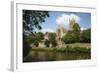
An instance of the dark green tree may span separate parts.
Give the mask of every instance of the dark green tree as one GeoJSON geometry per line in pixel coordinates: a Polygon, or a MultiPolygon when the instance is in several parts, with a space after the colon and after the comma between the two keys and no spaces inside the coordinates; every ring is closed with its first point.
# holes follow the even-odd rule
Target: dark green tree
{"type": "Polygon", "coordinates": [[[88,30],[83,30],[80,35],[80,41],[84,43],[91,43],[91,29],[86,29],[88,30]]]}
{"type": "Polygon", "coordinates": [[[37,37],[40,41],[44,39],[44,34],[42,32],[38,32],[37,35],[37,37]]]}
{"type": "Polygon", "coordinates": [[[47,11],[41,11],[27,10],[23,10],[23,32],[25,33],[29,32],[27,33],[32,32],[33,32],[34,29],[41,29],[42,28],[40,24],[43,22],[45,22],[45,18],[49,17],[49,15],[47,11]]]}
{"type": "Polygon", "coordinates": [[[52,47],[56,47],[57,46],[56,37],[56,33],[49,33],[49,40],[52,45],[52,47]]]}
{"type": "Polygon", "coordinates": [[[23,40],[23,57],[24,59],[25,55],[26,57],[29,52],[31,47],[30,48],[29,41],[25,39],[27,39],[27,36],[24,35],[23,40]]]}
{"type": "Polygon", "coordinates": [[[51,46],[50,45],[50,41],[46,39],[44,42],[44,43],[46,46],[47,47],[51,46]]]}
{"type": "Polygon", "coordinates": [[[80,30],[81,32],[80,27],[78,23],[75,23],[73,26],[73,30],[72,31],[74,35],[72,36],[74,36],[74,40],[75,42],[79,42],[80,40],[80,30]]]}
{"type": "Polygon", "coordinates": [[[62,39],[62,41],[66,44],[74,43],[75,41],[75,37],[73,31],[68,31],[62,39]]]}
{"type": "Polygon", "coordinates": [[[35,39],[34,44],[37,48],[39,44],[39,42],[40,41],[36,40],[35,39]]]}
{"type": "Polygon", "coordinates": [[[72,30],[70,30],[67,32],[66,33],[64,37],[62,39],[65,44],[71,43],[75,43],[80,41],[80,27],[78,23],[75,23],[72,28],[72,30]]]}
{"type": "MultiPolygon", "coordinates": [[[[30,44],[28,38],[29,40],[29,34],[33,34],[31,33],[35,32],[35,29],[39,30],[42,29],[41,24],[43,22],[45,22],[45,18],[49,17],[49,15],[48,11],[41,11],[27,10],[23,10],[23,57],[27,56],[27,55],[29,52],[30,48],[30,44]],[[26,51],[26,52],[25,53],[25,51],[26,51]]],[[[35,38],[35,37],[34,36],[34,38],[35,38]]]]}

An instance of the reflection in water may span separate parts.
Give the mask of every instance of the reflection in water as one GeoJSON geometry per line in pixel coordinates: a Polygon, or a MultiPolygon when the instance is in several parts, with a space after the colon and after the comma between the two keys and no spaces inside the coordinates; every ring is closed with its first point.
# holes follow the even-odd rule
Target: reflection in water
{"type": "Polygon", "coordinates": [[[79,53],[75,52],[55,52],[51,51],[53,52],[49,51],[31,51],[27,57],[25,57],[23,61],[26,62],[33,62],[46,61],[55,61],[68,60],[77,60],[86,59],[90,59],[91,58],[91,54],[89,53],[81,53],[77,52],[79,53]]]}

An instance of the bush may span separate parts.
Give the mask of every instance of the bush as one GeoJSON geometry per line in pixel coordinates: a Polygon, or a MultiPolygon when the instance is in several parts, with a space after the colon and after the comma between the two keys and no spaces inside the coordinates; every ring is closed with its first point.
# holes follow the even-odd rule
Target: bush
{"type": "Polygon", "coordinates": [[[68,31],[65,35],[64,37],[63,35],[62,41],[66,44],[70,43],[68,44],[73,43],[75,42],[75,37],[73,31],[68,31]]]}
{"type": "Polygon", "coordinates": [[[34,44],[37,48],[39,44],[39,43],[36,39],[34,42],[34,44]]]}
{"type": "Polygon", "coordinates": [[[56,37],[56,33],[49,33],[49,40],[52,45],[52,47],[56,47],[57,46],[56,37]]]}
{"type": "Polygon", "coordinates": [[[57,44],[56,40],[52,40],[54,41],[51,41],[52,47],[56,47],[57,45],[57,44]]]}
{"type": "Polygon", "coordinates": [[[80,35],[80,42],[85,43],[91,43],[91,29],[86,29],[88,30],[83,30],[80,35]]]}
{"type": "Polygon", "coordinates": [[[86,53],[90,53],[91,52],[91,48],[82,47],[76,46],[73,48],[77,51],[75,52],[86,53]]]}
{"type": "Polygon", "coordinates": [[[47,47],[51,46],[50,45],[50,41],[46,39],[44,43],[46,46],[47,47]]]}

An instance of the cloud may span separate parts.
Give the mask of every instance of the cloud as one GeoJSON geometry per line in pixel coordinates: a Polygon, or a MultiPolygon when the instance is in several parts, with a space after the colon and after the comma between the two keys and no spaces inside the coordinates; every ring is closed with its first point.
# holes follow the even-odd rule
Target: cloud
{"type": "Polygon", "coordinates": [[[56,24],[59,25],[66,26],[64,25],[68,26],[69,24],[69,20],[73,19],[77,22],[81,21],[80,20],[80,17],[74,14],[63,14],[56,19],[56,24]]]}
{"type": "Polygon", "coordinates": [[[85,30],[89,28],[85,28],[81,27],[81,30],[85,30]]]}
{"type": "Polygon", "coordinates": [[[51,29],[49,28],[45,28],[40,31],[44,33],[49,32],[55,32],[51,29]]]}

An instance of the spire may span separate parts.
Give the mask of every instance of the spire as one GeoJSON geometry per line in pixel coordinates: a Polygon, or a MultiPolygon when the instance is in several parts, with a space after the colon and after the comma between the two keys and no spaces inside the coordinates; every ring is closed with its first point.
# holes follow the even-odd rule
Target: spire
{"type": "Polygon", "coordinates": [[[73,26],[75,23],[75,19],[73,17],[71,20],[70,18],[69,25],[69,30],[72,30],[73,26]]]}

